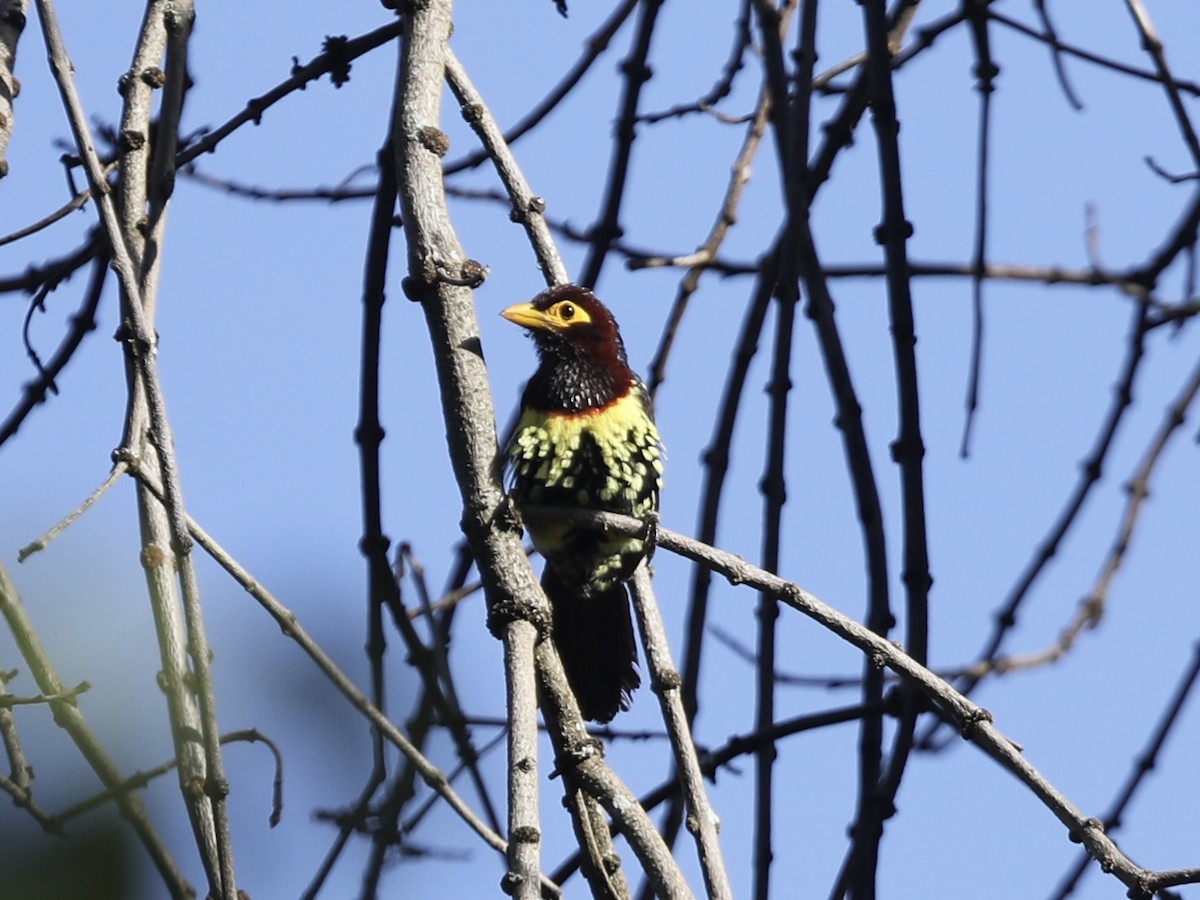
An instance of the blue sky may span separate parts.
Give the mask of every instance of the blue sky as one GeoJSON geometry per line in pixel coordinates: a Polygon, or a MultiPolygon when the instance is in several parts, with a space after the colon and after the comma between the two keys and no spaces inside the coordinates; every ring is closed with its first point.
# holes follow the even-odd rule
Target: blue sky
{"type": "MultiPolygon", "coordinates": [[[[365,568],[361,559],[356,423],[361,273],[370,203],[250,203],[181,179],[172,205],[158,322],[161,366],[189,511],[299,617],[344,668],[365,684],[365,568]]],[[[970,282],[919,278],[914,285],[933,575],[931,657],[934,667],[968,663],[990,631],[993,614],[1063,506],[1110,402],[1131,320],[1131,301],[1109,289],[989,283],[983,393],[970,460],[958,459],[970,348],[970,282]]],[[[17,567],[15,552],[75,506],[103,477],[120,434],[124,385],[111,284],[95,332],[59,381],[59,391],[0,452],[0,551],[67,682],[90,681],[82,709],[129,771],[170,757],[138,550],[132,487],[122,483],[49,549],[17,567]]],[[[1193,169],[1160,89],[1071,60],[1066,68],[1086,108],[1073,112],[1056,84],[1046,49],[997,26],[990,257],[995,262],[1085,268],[1089,206],[1104,266],[1118,270],[1146,258],[1190,200],[1195,186],[1166,184],[1141,161],[1147,154],[1173,173],[1193,169]]],[[[1200,636],[1194,515],[1199,503],[1194,416],[1166,451],[1103,621],[1057,666],[990,682],[977,696],[1033,762],[1086,813],[1100,815],[1125,777],[1200,636]]],[[[201,572],[224,727],[257,727],[282,744],[286,765],[284,823],[268,830],[269,757],[240,744],[227,751],[240,878],[254,897],[297,896],[333,837],[311,812],[351,802],[369,765],[368,729],[246,595],[205,560],[201,572]]],[[[912,760],[884,844],[881,874],[885,897],[1045,897],[1079,852],[1057,821],[1025,789],[972,746],[912,760]]],[[[384,496],[389,536],[414,543],[436,590],[450,564],[459,518],[423,317],[398,289],[404,254],[396,252],[385,321],[384,496]]],[[[965,262],[971,253],[977,113],[968,34],[955,30],[896,76],[913,260],[965,262]]],[[[783,573],[852,617],[864,615],[861,545],[826,377],[809,322],[799,318],[794,358],[783,573]]],[[[265,187],[333,186],[372,160],[385,132],[396,60],[390,49],[356,61],[346,87],[314,83],[198,161],[205,172],[265,187]]],[[[326,34],[360,34],[389,21],[377,4],[200,4],[184,130],[216,125],[287,76],[292,56],[311,59],[326,34]]],[[[1194,327],[1152,333],[1132,408],[1080,521],[1027,602],[1008,649],[1033,652],[1052,642],[1094,580],[1119,524],[1126,483],[1200,351],[1194,327]]],[[[708,275],[685,323],[657,404],[669,456],[663,522],[690,533],[714,411],[751,280],[708,275]]],[[[631,246],[688,253],[706,236],[742,130],[693,116],[641,129],[623,223],[631,246]]],[[[458,4],[453,46],[502,124],[514,121],[555,83],[610,7],[576,0],[566,21],[547,2],[458,4]]],[[[778,896],[824,897],[841,858],[854,801],[857,729],[848,725],[791,739],[780,751],[775,878],[778,896]]],[[[584,229],[596,216],[629,26],[568,104],[515,150],[548,214],[584,229]]],[[[534,364],[531,345],[496,313],[542,288],[532,255],[501,205],[455,200],[453,220],[468,254],[491,267],[476,302],[501,426],[534,364]]],[[[895,596],[900,597],[899,479],[887,449],[896,432],[894,380],[883,285],[861,278],[834,282],[839,316],[884,502],[895,596]]],[[[21,87],[8,176],[0,185],[0,233],[41,217],[66,200],[55,142],[69,135],[32,18],[17,60],[21,87]]],[[[1153,869],[1195,865],[1200,712],[1192,702],[1116,837],[1136,862],[1153,869]]],[[[705,93],[726,57],[731,9],[709,2],[665,5],[644,106],[657,110],[705,93]]],[[[866,124],[813,208],[818,248],[828,263],[878,262],[872,231],[879,218],[874,138],[866,124]]],[[[128,64],[140,12],[84,4],[59,11],[89,114],[110,123],[120,114],[116,80],[128,64]]],[[[759,554],[770,335],[765,335],[752,371],[718,543],[754,561],[759,554]]],[[[442,808],[416,836],[423,845],[469,856],[405,862],[386,883],[417,895],[482,896],[494,891],[502,867],[442,808]]],[[[672,270],[630,272],[614,256],[596,288],[620,320],[632,363],[646,369],[680,275],[672,270]]],[[[710,640],[696,740],[711,747],[753,727],[753,668],[710,640]]],[[[476,597],[464,608],[450,653],[467,711],[495,715],[503,699],[501,658],[476,597]]],[[[44,710],[26,709],[18,718],[45,806],[64,806],[91,782],[44,710]]],[[[1121,3],[1052,8],[1062,38],[1143,68],[1150,66],[1121,3]]],[[[736,894],[749,892],[753,763],[721,773],[713,793],[736,894]]],[[[857,674],[858,653],[796,614],[783,616],[779,667],[794,674],[857,674]]],[[[778,225],[775,161],[766,146],[723,257],[748,262],[763,252],[778,225]]],[[[28,241],[0,247],[0,278],[66,252],[95,220],[90,207],[28,241]]],[[[12,400],[33,373],[21,347],[22,297],[0,296],[0,387],[12,400]]],[[[1187,46],[1200,27],[1195,5],[1156,3],[1150,9],[1180,78],[1200,80],[1187,46]]],[[[615,743],[608,758],[637,793],[657,784],[666,770],[665,743],[615,743]]],[[[195,881],[202,882],[172,778],[148,788],[147,799],[195,881]]],[[[655,561],[657,592],[679,656],[689,568],[661,553],[655,561]]],[[[819,69],[862,45],[856,6],[824,4],[819,69]]],[[[717,582],[712,622],[749,645],[755,640],[754,594],[717,582]]],[[[83,272],[54,294],[30,333],[48,354],[84,288],[83,272]]],[[[555,782],[543,781],[547,869],[572,843],[555,782]]],[[[854,691],[780,690],[781,716],[853,703],[854,691]]],[[[395,639],[389,659],[392,717],[403,722],[416,689],[395,639]]],[[[326,896],[354,895],[364,850],[355,845],[335,872],[326,896]]],[[[722,109],[736,115],[751,109],[758,73],[747,70],[722,109]]],[[[655,729],[654,697],[644,690],[620,727],[655,729]]],[[[452,159],[474,146],[451,102],[445,107],[452,159]]],[[[1124,890],[1094,869],[1074,896],[1112,898],[1124,890]]],[[[17,811],[0,803],[3,833],[36,831],[17,811]]],[[[1180,300],[1183,281],[1178,265],[1161,283],[1161,300],[1180,300]]],[[[496,179],[482,167],[456,183],[492,189],[496,179]]],[[[0,636],[0,668],[18,667],[8,636],[0,636]]],[[[997,3],[1006,14],[1034,22],[1028,4],[997,3]]],[[[503,756],[484,765],[502,797],[503,756]]],[[[584,251],[562,243],[569,270],[578,272],[584,251]]],[[[450,767],[453,749],[438,738],[430,755],[450,767]]],[[[919,24],[952,10],[923,3],[919,24]]],[[[699,886],[690,846],[677,853],[699,886]]],[[[817,104],[818,120],[835,109],[836,97],[817,104]]],[[[9,690],[33,693],[23,676],[9,690]]]]}

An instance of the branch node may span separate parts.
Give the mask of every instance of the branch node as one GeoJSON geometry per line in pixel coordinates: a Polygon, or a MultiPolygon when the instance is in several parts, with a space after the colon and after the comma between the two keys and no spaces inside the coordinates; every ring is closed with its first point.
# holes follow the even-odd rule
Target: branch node
{"type": "Polygon", "coordinates": [[[143,83],[154,89],[161,89],[164,85],[166,81],[166,76],[163,70],[157,66],[151,66],[142,71],[140,78],[143,83]]]}
{"type": "Polygon", "coordinates": [[[492,525],[503,532],[519,534],[523,532],[523,523],[520,512],[511,496],[506,494],[497,505],[493,515],[492,525]]]}
{"type": "Polygon", "coordinates": [[[467,259],[458,266],[457,273],[442,265],[438,264],[437,269],[439,280],[450,285],[474,289],[483,284],[490,272],[489,267],[473,259],[467,259]]]}
{"type": "MultiPolygon", "coordinates": [[[[514,896],[525,883],[524,877],[518,873],[513,871],[509,871],[505,873],[500,882],[500,888],[505,895],[514,896]]],[[[512,840],[516,840],[516,831],[511,836],[512,840]]]]}
{"type": "Polygon", "coordinates": [[[993,722],[993,715],[987,710],[981,707],[976,707],[965,717],[960,729],[961,736],[967,740],[973,740],[975,732],[979,725],[993,722]]]}
{"type": "MultiPolygon", "coordinates": [[[[888,230],[890,223],[884,223],[877,226],[873,229],[873,236],[875,243],[882,246],[886,244],[888,236],[888,230]]],[[[914,225],[911,221],[905,220],[901,223],[901,237],[906,240],[912,237],[915,231],[914,225]]]]}
{"type": "Polygon", "coordinates": [[[122,151],[127,152],[136,151],[142,149],[148,141],[146,135],[137,130],[127,129],[120,132],[120,147],[122,151]]]}
{"type": "Polygon", "coordinates": [[[653,75],[653,71],[650,66],[639,60],[625,60],[620,66],[620,72],[627,77],[632,84],[644,83],[650,80],[653,75]]]}
{"type": "Polygon", "coordinates": [[[551,634],[551,622],[546,609],[537,604],[527,602],[512,596],[493,602],[489,605],[486,624],[490,633],[498,639],[503,639],[507,626],[516,621],[524,621],[533,625],[537,632],[539,642],[551,634]]]}
{"type": "Polygon", "coordinates": [[[210,799],[218,801],[222,800],[229,795],[230,790],[228,781],[224,778],[217,778],[209,777],[205,783],[205,793],[210,799]]]}
{"type": "Polygon", "coordinates": [[[1071,829],[1068,834],[1070,840],[1074,843],[1082,843],[1084,840],[1084,832],[1093,830],[1098,832],[1103,835],[1106,830],[1103,822],[1099,819],[1095,817],[1089,817],[1081,823],[1081,827],[1077,829],[1071,829]]]}
{"type": "Polygon", "coordinates": [[[541,839],[540,829],[535,826],[530,825],[526,826],[519,826],[513,829],[510,834],[511,840],[520,843],[539,843],[541,839]]]}
{"type": "Polygon", "coordinates": [[[433,284],[429,281],[409,274],[402,279],[401,286],[405,296],[411,301],[417,303],[422,303],[434,296],[433,284]]]}
{"type": "Polygon", "coordinates": [[[657,510],[651,509],[645,515],[643,521],[643,531],[642,535],[644,559],[648,562],[652,559],[658,543],[659,525],[660,518],[657,510]]]}
{"type": "Polygon", "coordinates": [[[322,46],[322,53],[328,57],[330,64],[330,79],[335,88],[340,88],[350,80],[351,61],[348,52],[349,39],[345,34],[336,36],[326,36],[322,46]]]}
{"type": "Polygon", "coordinates": [[[12,5],[4,11],[3,22],[18,32],[23,31],[27,21],[26,17],[19,6],[12,5]]]}
{"type": "Polygon", "coordinates": [[[652,690],[657,694],[662,695],[667,691],[680,689],[682,685],[682,678],[676,670],[666,670],[661,672],[652,685],[652,690]]]}
{"type": "Polygon", "coordinates": [[[421,146],[433,153],[440,158],[444,158],[450,150],[450,139],[442,130],[434,126],[424,126],[418,130],[417,139],[421,146]]]}
{"type": "Polygon", "coordinates": [[[464,103],[461,107],[461,114],[464,120],[469,124],[473,125],[481,121],[484,115],[484,109],[479,103],[464,103]]]}
{"type": "Polygon", "coordinates": [[[574,769],[591,759],[598,756],[603,759],[604,753],[603,742],[590,736],[582,740],[570,742],[555,758],[554,767],[550,774],[551,779],[557,778],[570,769],[574,769]]]}

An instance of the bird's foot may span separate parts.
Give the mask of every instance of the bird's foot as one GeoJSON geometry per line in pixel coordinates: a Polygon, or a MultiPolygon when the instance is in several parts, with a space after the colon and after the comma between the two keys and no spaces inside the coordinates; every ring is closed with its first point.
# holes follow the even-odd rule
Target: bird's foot
{"type": "Polygon", "coordinates": [[[643,532],[641,536],[644,547],[644,557],[648,562],[653,556],[658,543],[659,515],[657,510],[651,510],[643,517],[643,532]]]}
{"type": "Polygon", "coordinates": [[[506,494],[497,505],[494,516],[494,523],[499,529],[520,534],[523,529],[523,520],[518,507],[512,496],[506,494]]]}

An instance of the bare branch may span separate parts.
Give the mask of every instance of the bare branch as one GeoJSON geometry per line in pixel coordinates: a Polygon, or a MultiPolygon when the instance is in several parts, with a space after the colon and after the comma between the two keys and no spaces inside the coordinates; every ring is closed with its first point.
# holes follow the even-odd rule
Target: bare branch
{"type": "MultiPolygon", "coordinates": [[[[464,529],[487,590],[492,627],[504,639],[508,696],[522,700],[509,713],[517,736],[510,745],[511,790],[536,788],[536,781],[521,773],[536,772],[536,728],[533,705],[525,700],[533,667],[532,650],[541,624],[547,621],[546,603],[515,534],[496,527],[502,496],[491,466],[498,453],[494,409],[479,348],[480,340],[470,290],[457,284],[469,264],[450,223],[442,183],[441,159],[445,139],[440,127],[440,102],[450,27],[450,2],[432,2],[407,15],[393,122],[393,148],[408,247],[409,273],[404,285],[409,298],[422,303],[434,350],[452,461],[462,497],[464,529]]],[[[537,810],[536,793],[509,809],[508,882],[513,895],[523,900],[538,897],[540,842],[535,820],[527,818],[537,810]]]]}
{"type": "MultiPolygon", "coordinates": [[[[726,577],[733,584],[771,593],[824,628],[857,647],[876,664],[892,669],[923,695],[960,734],[1020,780],[1067,829],[1071,840],[1081,842],[1090,854],[1130,890],[1130,896],[1148,900],[1164,874],[1138,867],[1104,832],[1102,822],[1083,813],[1060,792],[1024,757],[1018,745],[992,725],[992,716],[891,642],[846,616],[797,585],[750,564],[739,557],[661,527],[657,532],[657,547],[692,560],[726,577]]],[[[546,509],[545,516],[629,536],[643,534],[646,524],[636,518],[592,511],[546,509]]],[[[526,515],[543,515],[543,511],[526,509],[526,515]]]]}
{"type": "MultiPolygon", "coordinates": [[[[585,51],[571,68],[544,98],[512,127],[503,133],[503,142],[511,144],[538,126],[550,113],[554,111],[582,80],[596,60],[607,50],[610,43],[640,0],[622,0],[613,10],[609,17],[585,41],[585,51]]],[[[445,167],[446,174],[450,175],[478,166],[487,160],[491,154],[486,147],[472,153],[461,159],[449,162],[445,167]]]]}
{"type": "Polygon", "coordinates": [[[452,90],[461,105],[463,117],[476,132],[493,162],[512,203],[510,218],[524,227],[535,252],[539,267],[549,285],[562,284],[569,280],[565,266],[559,255],[544,218],[545,201],[533,194],[490,111],[451,49],[446,49],[446,76],[452,90]]]}
{"type": "Polygon", "coordinates": [[[633,145],[637,135],[637,120],[642,89],[652,76],[648,60],[658,16],[663,0],[643,0],[636,33],[629,54],[620,64],[624,82],[614,134],[610,165],[601,213],[589,230],[591,247],[578,281],[585,287],[595,287],[613,242],[621,236],[620,215],[626,191],[633,145]]]}

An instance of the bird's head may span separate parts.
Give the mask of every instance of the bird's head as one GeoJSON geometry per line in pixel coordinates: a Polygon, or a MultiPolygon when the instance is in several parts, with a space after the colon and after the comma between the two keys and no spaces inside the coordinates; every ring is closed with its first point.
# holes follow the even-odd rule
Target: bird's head
{"type": "Polygon", "coordinates": [[[611,313],[590,290],[573,284],[554,286],[537,296],[531,301],[510,306],[500,312],[503,317],[527,329],[534,340],[542,361],[550,364],[577,362],[623,369],[627,366],[624,347],[616,322],[611,313]]]}

